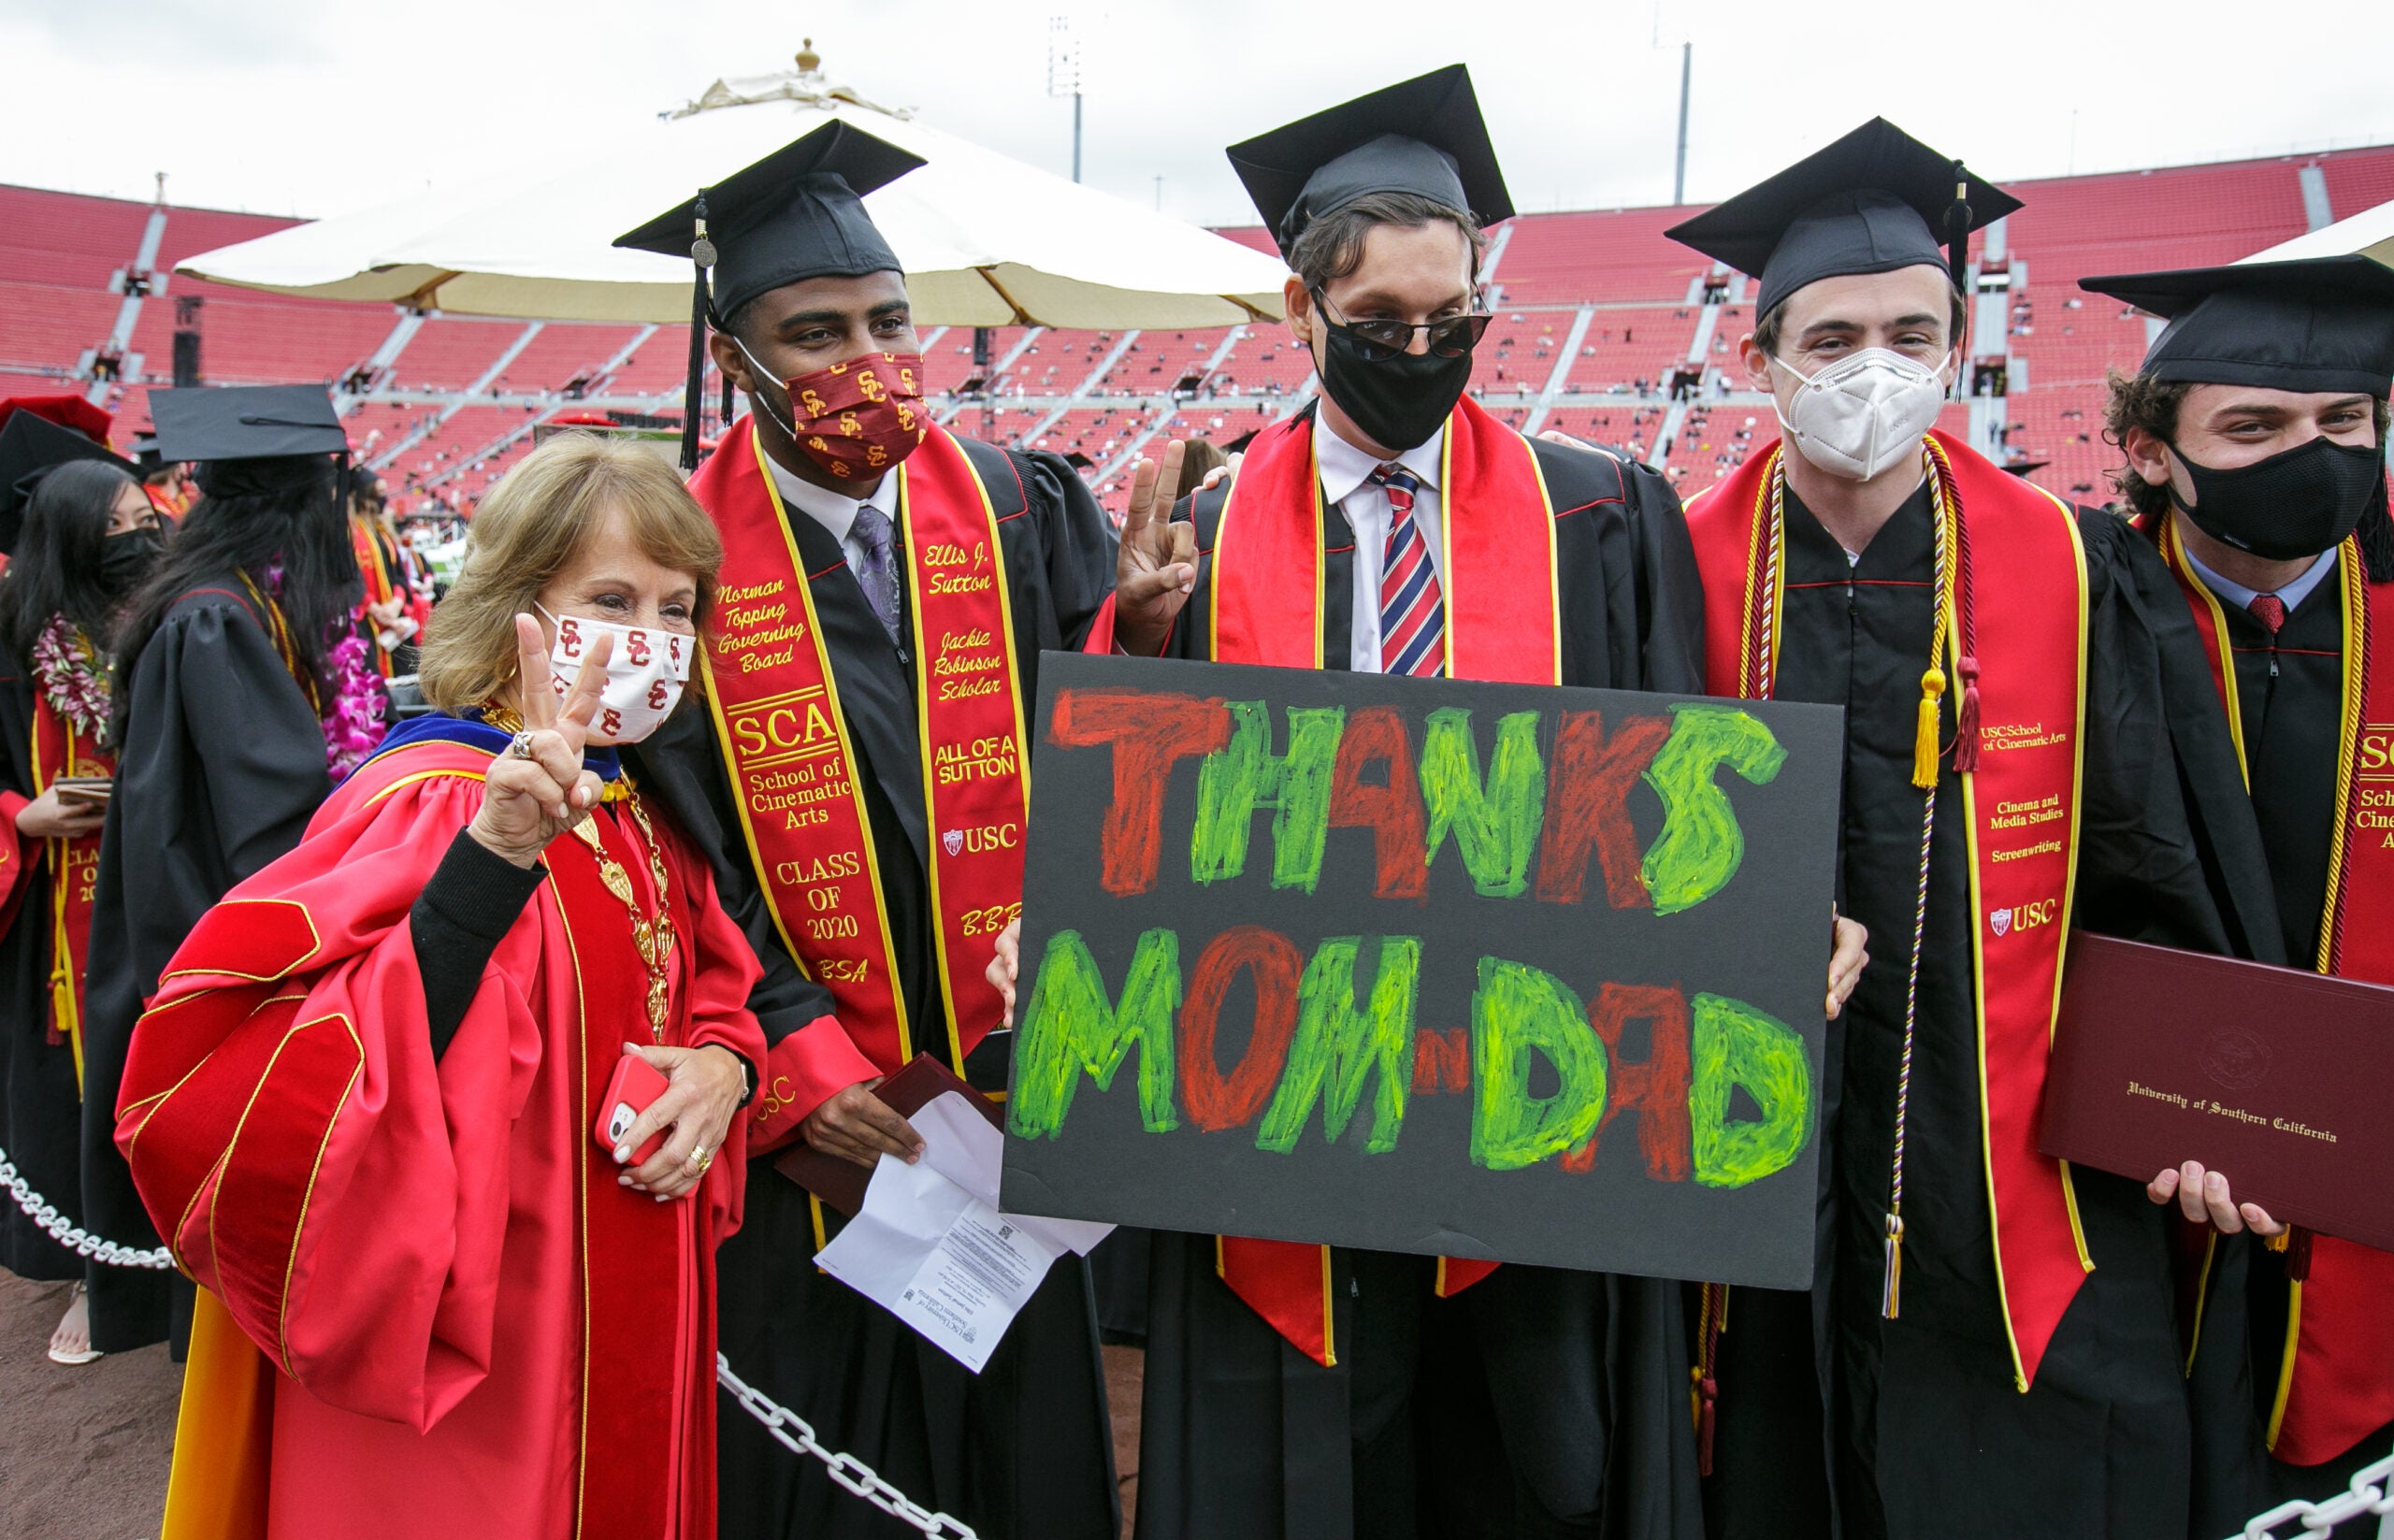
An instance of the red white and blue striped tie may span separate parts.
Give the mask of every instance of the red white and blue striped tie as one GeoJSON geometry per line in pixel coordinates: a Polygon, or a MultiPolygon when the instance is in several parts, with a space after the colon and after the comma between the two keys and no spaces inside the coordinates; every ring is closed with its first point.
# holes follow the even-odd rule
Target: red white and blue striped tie
{"type": "Polygon", "coordinates": [[[1442,674],[1446,658],[1445,618],[1442,591],[1414,511],[1420,480],[1398,465],[1382,464],[1372,472],[1372,480],[1383,488],[1391,507],[1391,522],[1382,570],[1380,595],[1381,672],[1427,677],[1442,674]]]}

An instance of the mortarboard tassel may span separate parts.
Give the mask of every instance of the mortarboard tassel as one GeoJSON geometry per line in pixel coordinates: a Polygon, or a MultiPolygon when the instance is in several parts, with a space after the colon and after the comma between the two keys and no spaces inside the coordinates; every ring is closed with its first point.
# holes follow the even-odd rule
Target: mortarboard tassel
{"type": "Polygon", "coordinates": [[[1968,247],[1972,220],[1972,210],[1968,201],[1969,175],[1963,162],[1955,158],[1952,166],[1955,182],[1954,202],[1947,209],[1945,218],[1946,238],[1952,281],[1956,290],[1968,295],[1968,247]]]}
{"type": "Polygon", "coordinates": [[[1883,1319],[1899,1319],[1901,1253],[1904,1226],[1899,1214],[1889,1212],[1885,1217],[1884,1265],[1882,1312],[1883,1319]]]}
{"type": "Polygon", "coordinates": [[[715,248],[707,236],[707,204],[703,193],[697,198],[694,239],[690,251],[694,266],[694,285],[685,409],[685,424],[679,465],[685,477],[698,468],[709,308],[708,273],[716,259],[715,248]]]}

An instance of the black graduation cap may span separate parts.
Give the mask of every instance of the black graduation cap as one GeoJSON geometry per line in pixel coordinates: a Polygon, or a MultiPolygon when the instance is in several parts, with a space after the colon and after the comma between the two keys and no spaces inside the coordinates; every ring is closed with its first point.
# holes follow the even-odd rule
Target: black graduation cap
{"type": "Polygon", "coordinates": [[[132,445],[135,459],[140,474],[146,477],[164,469],[166,463],[158,450],[156,434],[146,431],[136,434],[132,445]]]}
{"type": "Polygon", "coordinates": [[[714,246],[712,298],[716,324],[758,295],[805,279],[903,270],[861,204],[863,195],[926,164],[922,158],[836,119],[616,239],[613,244],[678,257],[691,255],[694,242],[702,234],[714,246]]]}
{"type": "Polygon", "coordinates": [[[215,496],[234,496],[307,486],[328,476],[330,455],[347,455],[348,441],[328,390],[321,384],[253,387],[197,387],[151,392],[150,400],[158,453],[166,462],[198,462],[201,491],[215,496]]]}
{"type": "Polygon", "coordinates": [[[1316,220],[1374,193],[1413,193],[1473,216],[1483,227],[1513,216],[1512,205],[1465,66],[1454,65],[1363,96],[1230,147],[1226,153],[1286,259],[1302,231],[1316,220]]]}
{"type": "Polygon", "coordinates": [[[693,321],[682,466],[685,472],[696,468],[706,324],[718,326],[751,298],[805,279],[903,270],[861,204],[862,196],[928,163],[845,122],[835,119],[613,241],[615,245],[694,261],[693,321]]]}
{"type": "Polygon", "coordinates": [[[2394,374],[2394,270],[2365,255],[2343,254],[2317,258],[2084,279],[2080,287],[2170,320],[2145,357],[2140,372],[2156,381],[2248,385],[2299,392],[2355,392],[2386,398],[2394,374]]]}
{"type": "Polygon", "coordinates": [[[13,553],[22,529],[24,512],[42,479],[60,465],[85,459],[106,461],[137,476],[135,466],[83,435],[26,410],[12,414],[0,429],[0,552],[13,553]]]}
{"type": "Polygon", "coordinates": [[[1892,271],[1918,265],[1949,266],[1940,244],[1952,246],[1951,266],[1959,275],[1969,234],[2022,207],[2021,202],[1882,119],[1875,118],[1825,148],[1666,233],[1673,239],[1762,281],[1756,314],[1765,314],[1795,291],[1824,278],[1892,271]]]}

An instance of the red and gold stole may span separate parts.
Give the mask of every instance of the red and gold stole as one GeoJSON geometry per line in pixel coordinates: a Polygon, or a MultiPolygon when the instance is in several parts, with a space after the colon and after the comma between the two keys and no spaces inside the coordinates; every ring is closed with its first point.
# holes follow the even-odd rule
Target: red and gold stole
{"type": "MultiPolygon", "coordinates": [[[[1532,444],[1465,396],[1448,420],[1442,453],[1440,580],[1447,616],[1447,677],[1524,684],[1561,684],[1554,514],[1532,444]]],[[[1254,440],[1226,497],[1211,554],[1212,655],[1215,661],[1313,669],[1323,667],[1324,512],[1310,412],[1277,424],[1254,440]]],[[[1218,1236],[1217,1272],[1235,1293],[1296,1347],[1325,1366],[1336,1363],[1329,1246],[1218,1236]]],[[[1442,1257],[1437,1263],[1436,1292],[1447,1297],[1488,1275],[1496,1263],[1442,1257]]]]}
{"type": "MultiPolygon", "coordinates": [[[[286,1290],[324,1150],[366,1064],[356,1026],[339,1014],[301,1021],[310,964],[323,948],[315,920],[298,902],[267,898],[220,902],[195,927],[137,1031],[121,1093],[117,1137],[154,1222],[180,1265],[207,1292],[185,1391],[184,1426],[212,1430],[202,1446],[240,1464],[215,1472],[177,1463],[166,1533],[179,1536],[249,1534],[271,1478],[267,1406],[290,1363],[286,1290]]],[[[711,1442],[713,1393],[685,1384],[678,1302],[713,1300],[713,1248],[685,1231],[705,1222],[699,1202],[660,1203],[617,1186],[614,1163],[586,1134],[625,1042],[642,1038],[647,981],[626,903],[602,878],[598,852],[582,838],[556,839],[543,854],[570,960],[572,1000],[547,1002],[552,1020],[569,1012],[574,1038],[555,1043],[572,1090],[571,1140],[583,1320],[576,1480],[582,1536],[649,1537],[671,1530],[679,1472],[693,1429],[661,1438],[660,1409],[703,1401],[698,1418],[711,1442]]],[[[340,786],[318,816],[318,828],[416,782],[440,776],[482,780],[491,756],[469,744],[430,740],[374,757],[340,786]]],[[[636,820],[593,814],[599,846],[624,869],[644,914],[658,904],[636,820]]],[[[694,935],[685,860],[665,900],[677,935],[694,935]]],[[[663,1041],[678,1046],[685,1031],[686,953],[676,950],[672,1022],[663,1041]]]]}
{"type": "MultiPolygon", "coordinates": [[[[1949,562],[1942,566],[1935,693],[1951,678],[1965,684],[1954,746],[1968,842],[1983,1150],[1998,1290],[2019,1389],[2027,1390],[2053,1333],[2090,1268],[2067,1167],[2038,1153],[2034,1127],[2045,1078],[2073,896],[2082,769],[2087,608],[2085,558],[2069,505],[1994,466],[1942,432],[1928,434],[1924,447],[1949,562]]],[[[1686,504],[1704,593],[1709,687],[1753,699],[1772,697],[1781,650],[1784,590],[1781,446],[1774,445],[1686,504]]],[[[1900,1245],[1890,1238],[1890,1295],[1894,1297],[1900,1245]]],[[[1896,1140],[1900,1163],[1904,1109],[1898,1104],[1896,1140]]],[[[1900,1236],[1900,1208],[1888,1228],[1900,1236]]]]}
{"type": "MultiPolygon", "coordinates": [[[[81,839],[54,838],[46,842],[50,867],[50,1011],[48,1042],[71,1043],[79,1087],[82,1072],[81,1020],[99,840],[96,834],[81,839]]],[[[38,797],[63,777],[112,776],[114,758],[56,712],[37,688],[30,740],[35,796],[38,797]]]]}
{"type": "MultiPolygon", "coordinates": [[[[829,988],[844,1029],[886,1073],[910,1060],[916,1044],[896,974],[894,944],[877,881],[879,864],[834,673],[797,543],[753,424],[743,418],[690,483],[722,532],[727,551],[720,615],[709,645],[707,692],[756,871],[785,943],[808,974],[829,988]]],[[[1002,1018],[1002,1000],[982,978],[996,934],[1020,912],[1029,770],[1005,567],[992,500],[961,444],[936,425],[897,470],[913,632],[929,871],[949,1064],[960,1072],[966,1056],[1002,1018]]]]}
{"type": "MultiPolygon", "coordinates": [[[[2337,583],[2343,621],[2341,723],[2336,806],[2319,950],[2310,964],[2316,971],[2380,984],[2394,984],[2394,905],[2374,898],[2394,889],[2394,585],[2369,582],[2357,538],[2348,537],[2338,551],[2337,583]]],[[[2302,1275],[2292,1282],[2278,1381],[2267,1435],[2271,1453],[2292,1465],[2315,1465],[2336,1458],[2394,1417],[2394,1256],[2338,1238],[2314,1234],[2303,1237],[2302,1275]]],[[[2165,517],[2156,529],[2159,550],[2185,595],[2249,782],[2236,674],[2220,601],[2202,582],[2187,556],[2175,517],[2165,517]]]]}
{"type": "MultiPolygon", "coordinates": [[[[388,602],[394,591],[380,533],[369,518],[353,513],[350,519],[353,555],[364,582],[364,596],[355,615],[361,626],[372,626],[365,606],[388,602]]],[[[382,648],[369,632],[367,640],[377,668],[385,678],[392,676],[392,655],[382,648]]]]}

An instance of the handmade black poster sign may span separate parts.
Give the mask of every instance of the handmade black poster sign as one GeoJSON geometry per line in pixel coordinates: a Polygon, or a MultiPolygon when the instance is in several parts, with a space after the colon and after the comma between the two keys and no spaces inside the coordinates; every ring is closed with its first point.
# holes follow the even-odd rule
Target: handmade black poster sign
{"type": "Polygon", "coordinates": [[[1810,1283],[1841,730],[1837,708],[1053,654],[1041,662],[1017,1029],[1002,1198],[1008,1211],[1180,1230],[1783,1288],[1810,1283]]]}

